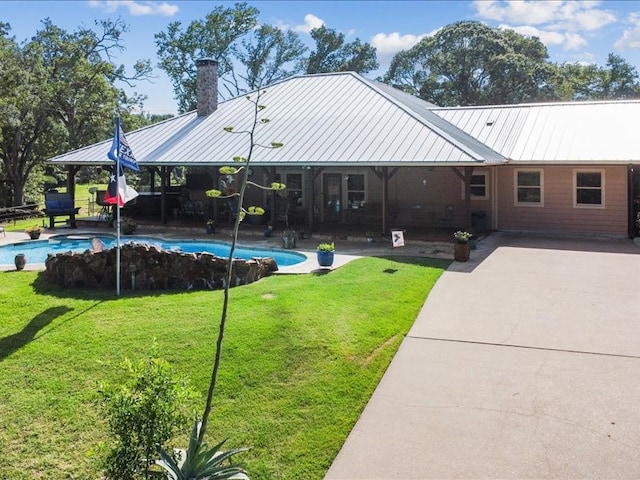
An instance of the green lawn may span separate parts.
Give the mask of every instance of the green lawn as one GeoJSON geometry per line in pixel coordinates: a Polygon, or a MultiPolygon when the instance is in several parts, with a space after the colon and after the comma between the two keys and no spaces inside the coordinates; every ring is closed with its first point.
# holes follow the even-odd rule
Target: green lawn
{"type": "MultiPolygon", "coordinates": [[[[252,449],[239,456],[253,479],[322,479],[419,311],[430,289],[449,263],[445,261],[400,257],[391,259],[362,258],[325,275],[272,276],[251,285],[233,289],[218,390],[208,434],[209,443],[228,437],[227,447],[248,446],[252,449]]],[[[116,383],[117,363],[125,357],[138,360],[148,354],[155,338],[162,356],[191,381],[204,398],[208,384],[223,292],[156,293],[126,292],[118,299],[114,292],[62,289],[48,285],[42,272],[0,272],[0,312],[0,432],[0,479],[100,479],[94,449],[107,433],[96,402],[97,384],[104,379],[116,383]]],[[[193,406],[201,414],[203,399],[193,406]]]]}

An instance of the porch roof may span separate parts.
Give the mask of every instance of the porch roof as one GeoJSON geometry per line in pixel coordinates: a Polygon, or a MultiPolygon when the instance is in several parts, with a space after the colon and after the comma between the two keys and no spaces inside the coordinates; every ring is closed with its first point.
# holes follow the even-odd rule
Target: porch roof
{"type": "MultiPolygon", "coordinates": [[[[483,163],[501,163],[505,161],[503,156],[431,111],[432,105],[406,93],[350,72],[291,77],[262,89],[260,103],[268,107],[262,112],[272,122],[258,125],[255,138],[257,143],[267,145],[274,141],[284,143],[281,149],[256,149],[252,158],[252,166],[383,166],[475,165],[483,163]]],[[[216,166],[228,164],[234,156],[247,156],[249,145],[248,135],[226,133],[223,127],[232,126],[236,132],[250,129],[253,121],[252,105],[244,95],[220,103],[216,111],[205,117],[198,117],[195,111],[125,134],[140,166],[209,165],[216,166]]],[[[112,140],[108,140],[49,159],[47,163],[71,165],[98,165],[111,163],[106,156],[112,140]]]]}
{"type": "Polygon", "coordinates": [[[636,118],[640,118],[640,100],[549,103],[496,106],[462,107],[436,107],[431,111],[515,163],[563,163],[623,164],[640,161],[640,144],[638,137],[636,118]]]}

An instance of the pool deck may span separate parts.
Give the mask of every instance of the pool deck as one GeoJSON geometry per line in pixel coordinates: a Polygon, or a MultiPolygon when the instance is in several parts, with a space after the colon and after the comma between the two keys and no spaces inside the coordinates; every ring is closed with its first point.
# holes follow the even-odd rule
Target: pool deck
{"type": "MultiPolygon", "coordinates": [[[[336,269],[354,259],[364,256],[417,256],[448,259],[453,259],[452,242],[440,241],[428,241],[417,239],[405,238],[405,247],[392,247],[390,240],[382,240],[368,243],[364,237],[344,235],[338,237],[318,234],[297,240],[295,251],[305,254],[308,260],[292,266],[279,267],[278,274],[320,273],[336,269]],[[329,268],[318,267],[315,253],[318,243],[335,241],[336,249],[333,266],[329,268]]],[[[224,229],[213,235],[207,235],[199,229],[178,228],[162,229],[143,226],[136,231],[136,235],[147,235],[170,239],[231,241],[231,229],[224,229]]],[[[240,232],[237,243],[253,247],[282,249],[280,235],[276,231],[270,238],[255,232],[240,232]]],[[[40,237],[41,241],[56,235],[108,235],[116,233],[111,229],[99,228],[57,228],[44,230],[40,237]]],[[[0,234],[0,245],[25,242],[30,242],[28,235],[21,231],[6,231],[4,235],[0,234]]],[[[26,270],[44,270],[44,264],[30,264],[27,257],[26,270]]],[[[0,265],[0,271],[15,270],[15,265],[0,265]]],[[[124,242],[127,236],[122,236],[124,242]]]]}

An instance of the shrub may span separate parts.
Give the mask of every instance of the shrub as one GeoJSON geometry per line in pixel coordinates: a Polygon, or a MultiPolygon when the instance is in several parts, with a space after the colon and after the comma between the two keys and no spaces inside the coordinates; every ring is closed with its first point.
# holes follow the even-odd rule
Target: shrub
{"type": "Polygon", "coordinates": [[[187,405],[196,395],[183,379],[177,377],[167,362],[157,357],[157,349],[155,345],[151,356],[134,364],[126,358],[120,366],[125,380],[121,385],[111,385],[104,383],[100,386],[101,403],[106,415],[109,429],[114,439],[112,443],[104,447],[106,451],[102,465],[106,479],[119,480],[131,480],[148,477],[149,466],[154,464],[158,456],[158,447],[172,449],[165,446],[178,429],[187,428],[192,417],[187,410],[187,405]]]}

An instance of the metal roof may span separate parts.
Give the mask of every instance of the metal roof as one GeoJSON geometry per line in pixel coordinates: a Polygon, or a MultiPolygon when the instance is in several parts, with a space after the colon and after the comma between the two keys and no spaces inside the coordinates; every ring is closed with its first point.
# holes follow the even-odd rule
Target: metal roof
{"type": "MultiPolygon", "coordinates": [[[[257,126],[255,139],[257,143],[268,145],[273,141],[284,143],[281,149],[254,149],[252,165],[286,166],[291,164],[321,166],[389,166],[455,164],[462,165],[503,162],[504,158],[480,142],[431,112],[432,105],[408,94],[350,72],[291,77],[262,89],[260,103],[268,107],[262,112],[271,122],[257,126]]],[[[140,165],[227,165],[234,156],[247,156],[249,148],[248,135],[225,133],[224,127],[233,126],[236,133],[251,128],[253,121],[253,106],[243,95],[220,103],[216,111],[205,117],[197,117],[195,111],[125,134],[140,165]]],[[[109,164],[106,155],[112,140],[108,139],[103,142],[52,158],[48,163],[61,164],[109,164]]]]}
{"type": "Polygon", "coordinates": [[[528,163],[627,163],[640,160],[640,144],[636,119],[640,118],[640,100],[635,100],[618,101],[550,103],[497,106],[432,108],[433,112],[513,162],[528,163]]]}

